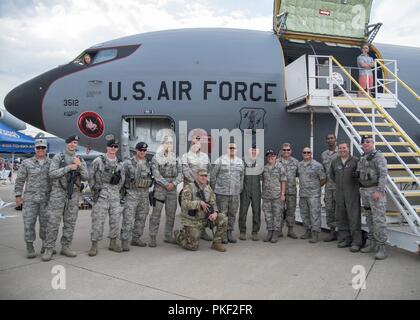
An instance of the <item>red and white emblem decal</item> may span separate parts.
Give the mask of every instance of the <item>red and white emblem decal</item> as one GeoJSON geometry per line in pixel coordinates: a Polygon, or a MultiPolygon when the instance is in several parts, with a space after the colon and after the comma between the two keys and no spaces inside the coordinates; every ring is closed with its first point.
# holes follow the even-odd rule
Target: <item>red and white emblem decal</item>
{"type": "Polygon", "coordinates": [[[93,112],[84,112],[79,116],[78,121],[78,127],[81,132],[82,133],[88,137],[93,138],[98,138],[103,135],[105,125],[103,120],[97,113],[93,112]]]}

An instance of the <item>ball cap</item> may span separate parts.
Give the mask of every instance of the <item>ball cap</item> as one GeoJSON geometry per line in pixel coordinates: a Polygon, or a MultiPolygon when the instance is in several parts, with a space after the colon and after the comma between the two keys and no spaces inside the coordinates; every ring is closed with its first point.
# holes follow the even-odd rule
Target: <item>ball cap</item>
{"type": "Polygon", "coordinates": [[[111,147],[113,145],[117,145],[118,147],[119,143],[118,140],[114,139],[110,139],[112,140],[108,140],[107,143],[107,147],[111,147]]]}
{"type": "Polygon", "coordinates": [[[203,169],[198,169],[197,172],[198,175],[206,175],[207,177],[208,173],[207,169],[201,168],[203,169]]]}
{"type": "Polygon", "coordinates": [[[362,135],[361,138],[361,143],[365,143],[363,142],[367,139],[373,139],[372,135],[362,135]]]}
{"type": "Polygon", "coordinates": [[[149,148],[148,147],[147,143],[143,142],[139,142],[138,144],[137,142],[136,149],[138,150],[145,149],[149,148]]]}
{"type": "Polygon", "coordinates": [[[276,155],[276,152],[272,149],[267,149],[265,153],[265,156],[274,155],[276,155]]]}
{"type": "Polygon", "coordinates": [[[69,137],[65,140],[66,144],[68,144],[74,141],[79,141],[79,136],[75,135],[73,135],[69,137]]]}
{"type": "Polygon", "coordinates": [[[45,139],[36,139],[35,142],[35,147],[42,146],[47,147],[47,140],[45,139]]]}

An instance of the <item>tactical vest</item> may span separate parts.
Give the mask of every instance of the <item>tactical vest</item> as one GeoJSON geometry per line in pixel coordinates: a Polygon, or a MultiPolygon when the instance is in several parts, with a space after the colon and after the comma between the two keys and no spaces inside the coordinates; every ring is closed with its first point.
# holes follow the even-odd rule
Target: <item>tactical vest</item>
{"type": "Polygon", "coordinates": [[[113,185],[112,180],[115,179],[116,174],[121,176],[121,174],[122,166],[120,161],[116,160],[117,161],[106,161],[105,157],[104,155],[100,155],[101,163],[99,166],[98,170],[100,175],[100,179],[101,183],[105,183],[113,185]]]}
{"type": "MultiPolygon", "coordinates": [[[[182,209],[182,213],[192,219],[200,219],[205,218],[206,215],[205,215],[204,211],[200,208],[196,210],[196,215],[192,216],[188,214],[189,209],[182,209]]],[[[202,201],[202,200],[199,195],[198,191],[199,191],[198,186],[194,183],[190,183],[188,184],[191,189],[192,193],[192,197],[191,201],[202,201]]],[[[209,203],[210,201],[211,195],[209,191],[211,188],[207,185],[205,189],[203,190],[205,198],[205,202],[209,203]]],[[[182,190],[180,194],[182,200],[182,190]]]]}
{"type": "Polygon", "coordinates": [[[175,159],[175,162],[171,162],[165,161],[165,163],[164,164],[160,164],[158,160],[158,169],[163,178],[173,178],[177,177],[178,173],[178,159],[175,159]]]}
{"type": "MultiPolygon", "coordinates": [[[[66,191],[68,186],[67,176],[71,171],[70,172],[66,174],[62,177],[58,179],[59,181],[59,183],[62,189],[66,191]]],[[[82,186],[81,177],[79,171],[79,169],[77,169],[77,176],[76,180],[75,185],[78,189],[80,192],[82,186]]],[[[65,156],[64,153],[60,153],[60,166],[58,167],[62,168],[66,167],[68,165],[65,160],[65,156]]]]}
{"type": "Polygon", "coordinates": [[[375,164],[374,159],[380,155],[380,151],[377,150],[367,156],[363,155],[358,163],[357,169],[360,183],[363,187],[370,187],[377,186],[379,181],[379,177],[378,170],[375,164]]]}
{"type": "Polygon", "coordinates": [[[130,189],[143,188],[148,188],[152,186],[153,182],[153,177],[150,164],[146,159],[146,165],[139,168],[136,160],[133,158],[129,160],[131,164],[128,168],[128,186],[130,189]]]}

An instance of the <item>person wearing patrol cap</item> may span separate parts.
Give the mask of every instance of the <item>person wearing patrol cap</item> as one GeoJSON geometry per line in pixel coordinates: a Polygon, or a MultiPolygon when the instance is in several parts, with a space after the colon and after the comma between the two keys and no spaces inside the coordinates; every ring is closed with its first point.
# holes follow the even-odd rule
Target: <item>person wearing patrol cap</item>
{"type": "Polygon", "coordinates": [[[38,217],[39,221],[39,236],[42,241],[42,245],[41,254],[45,251],[44,244],[46,237],[46,230],[48,221],[47,208],[51,188],[51,184],[48,175],[51,161],[47,156],[47,143],[46,139],[35,139],[35,156],[23,161],[17,173],[14,190],[17,206],[23,205],[24,239],[26,243],[27,251],[26,258],[35,258],[36,255],[33,243],[36,238],[35,225],[38,217]]]}
{"type": "Polygon", "coordinates": [[[386,187],[388,171],[387,170],[387,162],[381,151],[375,149],[374,138],[370,135],[363,135],[361,139],[362,148],[364,152],[358,163],[357,170],[360,186],[360,194],[368,228],[368,245],[360,250],[363,253],[377,252],[374,259],[382,260],[387,258],[386,245],[387,240],[386,225],[386,187]]]}
{"type": "Polygon", "coordinates": [[[79,138],[76,134],[65,139],[67,146],[63,153],[56,154],[52,159],[49,171],[49,177],[51,180],[52,188],[48,206],[48,222],[45,245],[45,251],[42,257],[43,262],[51,260],[61,221],[63,219],[63,234],[61,240],[62,248],[60,253],[68,257],[76,257],[77,253],[70,249],[72,243],[78,212],[80,195],[83,188],[82,181],[89,181],[89,173],[85,161],[76,155],[79,138]],[[68,185],[72,182],[72,186],[68,185]]]}
{"type": "Polygon", "coordinates": [[[199,168],[197,171],[195,181],[184,186],[181,196],[181,223],[184,227],[180,230],[175,230],[174,234],[176,243],[180,246],[185,249],[194,251],[198,250],[200,238],[203,230],[208,226],[210,222],[214,224],[215,231],[213,241],[211,248],[224,253],[226,250],[222,243],[222,237],[226,234],[226,230],[228,222],[228,218],[222,213],[218,212],[216,201],[216,196],[212,189],[208,183],[208,170],[205,168],[199,168]]]}
{"type": "Polygon", "coordinates": [[[122,251],[130,251],[129,242],[131,237],[131,245],[141,247],[145,247],[147,244],[141,240],[144,230],[146,220],[150,210],[149,199],[149,189],[153,184],[153,177],[151,163],[146,157],[148,145],[144,142],[139,142],[136,146],[136,155],[133,157],[124,161],[123,166],[126,179],[124,185],[126,196],[124,205],[121,231],[120,236],[122,243],[122,251]]]}
{"type": "Polygon", "coordinates": [[[277,153],[272,149],[268,149],[265,154],[267,163],[264,167],[262,174],[262,196],[263,202],[262,207],[265,217],[267,228],[267,235],[263,241],[275,243],[278,241],[282,219],[281,211],[285,201],[286,179],[285,171],[282,164],[277,161],[277,153]]]}
{"type": "Polygon", "coordinates": [[[165,225],[165,242],[174,244],[176,243],[173,237],[173,230],[177,205],[177,185],[183,181],[182,168],[179,160],[173,150],[173,140],[171,136],[165,136],[162,140],[161,146],[152,160],[152,171],[154,178],[153,205],[152,213],[149,219],[149,232],[150,238],[149,247],[156,247],[156,236],[158,232],[161,218],[161,212],[164,205],[166,218],[165,225]]]}
{"type": "Polygon", "coordinates": [[[98,252],[98,242],[102,240],[104,224],[107,214],[109,217],[109,234],[110,242],[108,250],[120,253],[122,249],[117,243],[117,238],[119,234],[121,213],[122,209],[120,203],[120,191],[124,183],[125,176],[123,170],[123,164],[118,160],[117,155],[119,147],[118,141],[114,139],[110,139],[107,143],[106,154],[95,158],[92,164],[90,183],[91,188],[94,193],[94,203],[92,209],[91,216],[92,220],[91,225],[91,247],[88,253],[89,256],[96,256],[98,252]]]}

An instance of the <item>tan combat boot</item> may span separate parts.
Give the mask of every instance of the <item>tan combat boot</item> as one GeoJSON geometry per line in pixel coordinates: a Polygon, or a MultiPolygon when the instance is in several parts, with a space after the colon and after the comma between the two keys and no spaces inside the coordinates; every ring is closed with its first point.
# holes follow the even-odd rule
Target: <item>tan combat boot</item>
{"type": "Polygon", "coordinates": [[[31,259],[36,257],[36,255],[34,247],[32,242],[26,242],[26,246],[27,250],[26,258],[31,259]]]}
{"type": "Polygon", "coordinates": [[[50,248],[46,248],[44,254],[42,256],[42,261],[45,261],[46,262],[51,260],[52,258],[53,250],[50,248]]]}
{"type": "Polygon", "coordinates": [[[68,246],[63,246],[60,252],[60,254],[68,257],[72,257],[72,258],[77,256],[76,252],[72,251],[68,246]]]}
{"type": "Polygon", "coordinates": [[[226,252],[226,248],[223,246],[221,242],[213,242],[211,248],[220,252],[226,252]]]}
{"type": "Polygon", "coordinates": [[[388,256],[386,251],[386,247],[385,244],[379,244],[378,247],[378,251],[375,256],[375,259],[379,260],[383,260],[387,258],[388,256]]]}
{"type": "Polygon", "coordinates": [[[255,241],[259,241],[258,233],[252,233],[252,240],[255,241]]]}
{"type": "Polygon", "coordinates": [[[114,238],[110,239],[110,241],[109,250],[112,251],[119,253],[122,252],[122,248],[117,244],[117,239],[115,238],[114,238]]]}
{"type": "Polygon", "coordinates": [[[298,238],[296,234],[294,233],[293,228],[293,227],[289,227],[288,229],[288,233],[287,235],[289,238],[296,239],[298,238]]]}
{"type": "Polygon", "coordinates": [[[131,244],[132,246],[145,247],[148,245],[139,238],[133,238],[131,242],[131,244]]]}
{"type": "Polygon", "coordinates": [[[279,239],[279,233],[278,231],[274,231],[271,239],[270,240],[271,243],[277,243],[279,239]]]}
{"type": "Polygon", "coordinates": [[[125,252],[130,251],[129,245],[129,241],[127,240],[123,240],[121,241],[122,251],[125,252]]]}
{"type": "Polygon", "coordinates": [[[92,257],[92,256],[96,256],[98,252],[97,243],[97,241],[92,241],[91,247],[88,253],[88,255],[92,257]]]}
{"type": "Polygon", "coordinates": [[[240,233],[239,239],[243,241],[247,240],[246,239],[246,233],[240,233]]]}
{"type": "Polygon", "coordinates": [[[376,250],[376,241],[374,240],[370,240],[368,245],[367,245],[363,248],[360,250],[360,252],[365,253],[375,252],[376,250]]]}
{"type": "Polygon", "coordinates": [[[312,236],[310,240],[309,239],[309,243],[317,243],[318,241],[318,236],[320,234],[316,231],[312,231],[312,236]]]}
{"type": "Polygon", "coordinates": [[[153,248],[157,246],[156,240],[156,236],[154,235],[150,235],[150,240],[148,245],[153,248]]]}

